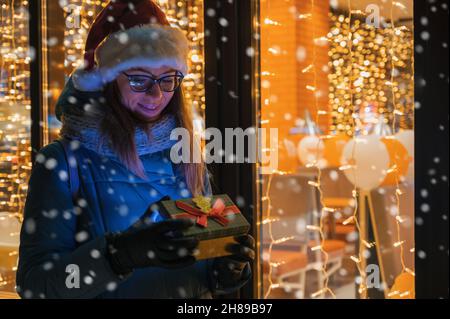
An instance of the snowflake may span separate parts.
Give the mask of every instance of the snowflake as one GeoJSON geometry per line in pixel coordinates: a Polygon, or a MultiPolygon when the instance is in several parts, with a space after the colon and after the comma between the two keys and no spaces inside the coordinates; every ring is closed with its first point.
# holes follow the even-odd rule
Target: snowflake
{"type": "Polygon", "coordinates": [[[33,234],[35,232],[36,228],[36,223],[34,219],[32,218],[27,218],[25,221],[24,228],[26,233],[29,234],[33,234]]]}
{"type": "Polygon", "coordinates": [[[62,170],[60,170],[58,174],[58,175],[60,179],[60,180],[64,182],[68,180],[68,173],[66,171],[62,170]]]}
{"type": "Polygon", "coordinates": [[[117,284],[116,282],[110,282],[106,285],[106,289],[109,291],[113,291],[116,290],[118,285],[117,284]]]}
{"type": "Polygon", "coordinates": [[[425,203],[423,203],[420,208],[422,212],[426,213],[430,211],[430,208],[429,204],[425,203]]]}
{"type": "Polygon", "coordinates": [[[180,258],[184,257],[188,255],[188,250],[185,248],[182,248],[178,249],[177,253],[180,258]]]}
{"type": "Polygon", "coordinates": [[[129,209],[127,205],[120,205],[118,209],[119,215],[123,216],[123,217],[128,215],[129,211],[129,209]]]}
{"type": "Polygon", "coordinates": [[[178,287],[178,293],[181,298],[186,298],[187,296],[186,290],[182,287],[178,287]]]}
{"type": "Polygon", "coordinates": [[[214,17],[216,15],[216,11],[212,8],[208,8],[206,12],[208,17],[214,17]]]}
{"type": "Polygon", "coordinates": [[[51,270],[54,266],[55,265],[51,262],[47,262],[42,265],[44,266],[42,266],[45,271],[47,271],[51,270]]]}
{"type": "Polygon", "coordinates": [[[147,254],[147,257],[151,259],[154,259],[155,258],[155,254],[154,251],[150,250],[149,250],[147,254]]]}
{"type": "Polygon", "coordinates": [[[87,232],[85,231],[82,231],[78,232],[75,236],[75,240],[78,242],[82,242],[88,239],[89,236],[87,232]]]}
{"type": "Polygon", "coordinates": [[[42,215],[47,218],[52,219],[54,219],[58,214],[58,210],[54,209],[49,210],[48,212],[44,210],[42,211],[42,215]]]}
{"type": "Polygon", "coordinates": [[[50,159],[47,159],[45,163],[45,167],[49,170],[53,170],[57,165],[58,164],[56,159],[52,158],[48,158],[50,159]]]}
{"type": "Polygon", "coordinates": [[[253,57],[255,53],[255,49],[252,47],[248,47],[246,50],[246,52],[247,56],[252,57],[253,57]]]}
{"type": "Polygon", "coordinates": [[[119,34],[118,39],[120,43],[125,45],[126,44],[127,44],[129,40],[129,35],[124,32],[119,34]]]}
{"type": "Polygon", "coordinates": [[[90,285],[93,283],[93,278],[90,276],[85,276],[83,280],[85,284],[90,285]]]}
{"type": "Polygon", "coordinates": [[[96,259],[100,258],[101,255],[99,250],[95,249],[94,249],[92,250],[91,250],[90,254],[92,258],[96,259]]]}
{"type": "Polygon", "coordinates": [[[422,250],[421,250],[417,252],[417,256],[421,259],[425,259],[426,257],[426,253],[422,250]]]}
{"type": "Polygon", "coordinates": [[[223,27],[227,27],[229,25],[228,20],[222,17],[218,19],[220,20],[218,21],[221,26],[223,27]]]}

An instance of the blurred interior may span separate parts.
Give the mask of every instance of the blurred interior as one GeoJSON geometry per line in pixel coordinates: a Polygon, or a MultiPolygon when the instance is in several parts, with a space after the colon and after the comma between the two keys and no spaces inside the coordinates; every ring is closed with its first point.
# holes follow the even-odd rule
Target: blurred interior
{"type": "MultiPolygon", "coordinates": [[[[336,1],[262,0],[260,4],[261,122],[263,128],[278,128],[278,172],[261,175],[260,220],[263,226],[260,232],[262,240],[261,252],[262,280],[260,287],[261,296],[271,298],[364,298],[412,297],[413,291],[402,294],[392,288],[403,268],[414,269],[414,205],[412,125],[413,121],[412,34],[412,0],[397,1],[391,8],[391,1],[336,1]],[[399,185],[386,177],[384,182],[368,191],[361,192],[346,176],[341,157],[345,147],[354,136],[377,135],[380,141],[398,132],[408,132],[410,136],[407,163],[408,169],[397,175],[399,185]],[[376,265],[380,271],[380,287],[359,293],[359,284],[362,278],[357,266],[376,265]],[[370,248],[362,249],[364,260],[354,261],[360,250],[359,231],[354,222],[346,222],[355,214],[361,224],[365,217],[366,235],[361,238],[372,239],[370,248]],[[394,119],[391,93],[389,45],[395,50],[395,104],[403,116],[394,119]],[[353,33],[353,64],[361,69],[352,82],[348,45],[349,11],[353,33]],[[377,5],[380,13],[379,27],[367,26],[366,8],[370,5],[377,5]],[[398,43],[389,42],[391,12],[394,21],[398,43]],[[405,267],[402,266],[397,239],[401,238],[405,267]],[[401,217],[400,234],[398,238],[396,213],[401,217]],[[349,96],[349,87],[353,81],[353,97],[349,96]],[[402,193],[397,204],[397,185],[402,193]],[[367,204],[362,211],[362,198],[367,198],[367,204]],[[315,186],[320,173],[320,188],[315,186]],[[327,263],[323,251],[329,255],[327,263]],[[400,213],[395,212],[399,204],[400,213]],[[354,189],[359,196],[353,196],[354,189]],[[321,270],[325,265],[326,273],[321,270]]],[[[413,276],[407,276],[407,285],[413,284],[413,276]]],[[[370,171],[359,171],[362,180],[370,171]]]]}

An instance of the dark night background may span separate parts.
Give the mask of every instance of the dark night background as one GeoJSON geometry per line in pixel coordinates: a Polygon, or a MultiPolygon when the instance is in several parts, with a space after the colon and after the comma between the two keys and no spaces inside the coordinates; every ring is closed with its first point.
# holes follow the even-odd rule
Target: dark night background
{"type": "Polygon", "coordinates": [[[431,0],[416,0],[414,4],[415,46],[415,101],[415,201],[416,225],[415,229],[416,245],[416,298],[448,298],[449,294],[449,259],[448,191],[449,153],[449,112],[449,81],[448,48],[448,0],[441,1],[431,0]]]}

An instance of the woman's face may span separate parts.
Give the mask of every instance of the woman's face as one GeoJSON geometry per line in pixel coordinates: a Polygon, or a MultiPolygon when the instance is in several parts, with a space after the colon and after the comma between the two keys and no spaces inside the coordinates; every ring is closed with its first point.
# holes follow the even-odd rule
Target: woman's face
{"type": "Polygon", "coordinates": [[[136,116],[145,121],[151,121],[156,120],[164,109],[166,108],[174,94],[174,92],[167,92],[161,91],[160,87],[156,84],[147,92],[134,92],[130,86],[129,76],[133,76],[137,78],[140,76],[149,76],[154,79],[158,79],[164,76],[173,75],[176,73],[173,69],[166,67],[155,68],[143,67],[131,68],[121,73],[116,79],[122,99],[121,103],[136,116]]]}

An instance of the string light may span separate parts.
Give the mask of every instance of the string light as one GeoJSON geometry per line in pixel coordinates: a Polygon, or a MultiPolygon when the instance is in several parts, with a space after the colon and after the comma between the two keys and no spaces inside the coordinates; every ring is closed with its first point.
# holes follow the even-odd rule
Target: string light
{"type": "Polygon", "coordinates": [[[312,14],[308,13],[309,14],[300,14],[298,15],[298,19],[307,19],[312,17],[312,14]]]}
{"type": "MultiPolygon", "coordinates": [[[[347,24],[347,29],[348,31],[346,44],[348,47],[348,58],[350,66],[350,71],[349,78],[347,80],[349,86],[348,97],[348,105],[351,109],[351,114],[355,114],[355,109],[353,91],[354,68],[353,43],[353,35],[351,23],[352,19],[352,9],[351,0],[347,0],[348,11],[347,24]]],[[[366,298],[366,275],[365,270],[361,264],[364,257],[363,254],[365,237],[363,239],[358,217],[357,219],[358,207],[358,201],[355,201],[351,222],[355,224],[359,234],[359,242],[358,257],[354,256],[349,257],[354,261],[360,275],[361,279],[358,290],[362,298],[366,298]]],[[[352,155],[350,159],[354,159],[356,140],[356,129],[357,123],[354,117],[350,115],[351,123],[351,135],[353,139],[352,155]]],[[[358,193],[355,183],[352,192],[352,197],[357,199],[358,193]]],[[[356,168],[353,164],[351,168],[355,181],[356,179],[356,168]]],[[[348,223],[351,221],[347,219],[348,223]]]]}
{"type": "Polygon", "coordinates": [[[269,18],[265,18],[264,21],[265,24],[268,25],[279,26],[282,24],[278,22],[270,19],[269,18]]]}
{"type": "MultiPolygon", "coordinates": [[[[331,107],[331,131],[346,133],[347,135],[352,136],[352,116],[359,118],[358,112],[362,112],[368,105],[375,105],[378,113],[383,115],[386,123],[391,122],[395,116],[404,115],[397,124],[401,128],[410,128],[412,124],[411,117],[413,113],[414,97],[414,85],[411,68],[413,55],[413,44],[411,31],[405,26],[395,28],[395,35],[393,39],[390,35],[390,30],[386,28],[378,28],[366,23],[361,23],[364,13],[349,26],[347,16],[330,14],[332,26],[326,37],[330,40],[329,63],[330,70],[329,77],[329,103],[331,107]],[[348,55],[349,43],[345,40],[349,32],[353,33],[352,45],[354,46],[353,55],[353,75],[351,83],[348,78],[349,53],[348,55]],[[400,101],[395,108],[391,108],[391,99],[386,93],[385,86],[395,86],[395,97],[400,101]],[[348,84],[353,83],[355,88],[353,93],[356,113],[352,113],[348,84]],[[396,61],[396,67],[392,71],[389,62],[390,51],[393,46],[392,56],[396,61]],[[397,82],[389,77],[387,73],[393,71],[397,76],[397,82]]],[[[367,133],[367,128],[358,126],[358,132],[367,133]]]]}
{"type": "Polygon", "coordinates": [[[348,217],[346,220],[344,220],[342,224],[345,225],[347,225],[355,221],[355,217],[353,216],[348,217]]]}
{"type": "MultiPolygon", "coordinates": [[[[282,243],[289,240],[293,239],[295,237],[284,237],[279,239],[275,239],[273,234],[272,227],[272,221],[268,223],[268,232],[270,240],[268,251],[268,266],[269,264],[268,276],[269,286],[264,296],[266,300],[270,294],[272,290],[280,287],[280,285],[273,283],[272,279],[273,271],[273,264],[271,260],[273,247],[274,245],[282,243]]],[[[266,190],[265,196],[263,197],[267,203],[267,216],[264,220],[271,220],[271,210],[272,208],[271,203],[271,199],[269,195],[270,193],[272,181],[274,175],[283,175],[289,172],[285,172],[274,170],[272,174],[269,175],[266,190]]]]}
{"type": "Polygon", "coordinates": [[[183,82],[184,95],[187,105],[191,105],[194,112],[196,112],[200,118],[204,118],[204,111],[206,107],[205,103],[204,66],[204,39],[205,33],[203,19],[203,0],[187,0],[183,1],[175,0],[158,0],[157,3],[165,13],[171,25],[178,27],[184,31],[189,43],[189,54],[188,61],[189,73],[185,78],[183,82]]]}
{"type": "Polygon", "coordinates": [[[302,73],[306,73],[311,71],[312,70],[314,66],[312,64],[308,66],[302,70],[302,73]]]}
{"type": "MultiPolygon", "coordinates": [[[[310,249],[313,251],[319,250],[323,257],[321,270],[323,277],[322,289],[310,295],[313,298],[324,295],[328,292],[333,298],[336,298],[334,292],[328,287],[329,277],[327,270],[329,256],[324,247],[326,238],[324,232],[324,220],[328,212],[334,212],[335,210],[328,207],[324,204],[323,193],[321,186],[321,181],[322,171],[320,165],[316,165],[317,171],[317,178],[316,182],[310,181],[307,183],[318,188],[320,205],[322,207],[319,222],[318,230],[320,245],[316,245],[310,249]]],[[[317,78],[317,52],[316,45],[319,45],[321,41],[325,40],[328,41],[327,37],[321,37],[319,41],[316,40],[316,35],[315,28],[312,28],[312,38],[314,39],[312,65],[313,81],[313,85],[307,85],[307,88],[311,87],[315,89],[311,91],[315,91],[318,85],[317,78]]],[[[319,112],[318,95],[314,93],[314,105],[316,113],[316,123],[319,123],[319,112]]],[[[319,137],[316,147],[316,158],[320,158],[320,144],[323,139],[319,137]]],[[[311,0],[311,17],[315,17],[315,0],[311,0]]]]}
{"type": "MultiPolygon", "coordinates": [[[[405,9],[404,5],[398,2],[391,0],[390,16],[391,22],[391,47],[389,51],[391,55],[390,63],[391,61],[391,81],[393,84],[391,87],[393,113],[400,116],[405,115],[404,111],[398,109],[396,92],[399,90],[394,79],[395,74],[394,71],[397,67],[401,67],[403,62],[399,59],[395,59],[397,38],[396,35],[401,35],[400,29],[395,27],[395,24],[393,16],[394,6],[396,6],[405,9]]],[[[395,220],[396,224],[397,240],[393,245],[395,247],[400,247],[400,260],[402,268],[401,273],[408,273],[415,276],[414,272],[407,267],[406,264],[404,254],[404,245],[407,241],[401,239],[401,224],[404,220],[400,217],[400,199],[399,197],[402,193],[399,183],[399,173],[395,164],[394,176],[396,189],[395,194],[396,213],[395,220]]],[[[397,116],[392,116],[392,132],[396,132],[396,126],[397,116]]],[[[400,292],[400,297],[404,297],[408,296],[410,292],[400,292]]],[[[396,147],[394,153],[394,158],[398,157],[396,147]]]]}
{"type": "Polygon", "coordinates": [[[313,225],[308,225],[305,227],[309,230],[314,231],[320,231],[320,227],[313,225]]]}
{"type": "Polygon", "coordinates": [[[356,263],[359,264],[361,261],[361,259],[355,256],[351,256],[350,258],[356,263]]]}
{"type": "Polygon", "coordinates": [[[0,103],[2,110],[0,114],[0,122],[9,124],[3,126],[0,130],[0,137],[4,143],[4,147],[0,155],[0,161],[2,168],[0,172],[0,209],[4,212],[8,212],[9,217],[21,219],[27,188],[27,183],[31,167],[31,153],[29,128],[30,124],[29,115],[30,98],[29,94],[28,79],[30,74],[29,65],[31,59],[29,55],[27,19],[28,5],[27,1],[18,1],[10,0],[0,6],[0,36],[2,44],[0,58],[0,103]]]}
{"type": "Polygon", "coordinates": [[[308,181],[308,184],[314,187],[318,188],[320,185],[318,182],[310,181],[308,181]]]}
{"type": "Polygon", "coordinates": [[[362,240],[363,244],[369,249],[374,247],[375,243],[370,243],[365,240],[362,240]]]}
{"type": "Polygon", "coordinates": [[[260,223],[264,225],[266,224],[280,221],[280,219],[278,218],[274,218],[268,219],[269,218],[265,219],[260,223]]]}
{"type": "Polygon", "coordinates": [[[64,27],[64,39],[61,49],[64,53],[64,71],[66,75],[70,74],[76,68],[81,67],[84,63],[84,48],[89,29],[96,16],[109,2],[99,1],[76,0],[67,5],[63,6],[65,20],[67,24],[73,25],[73,27],[64,27]]]}

